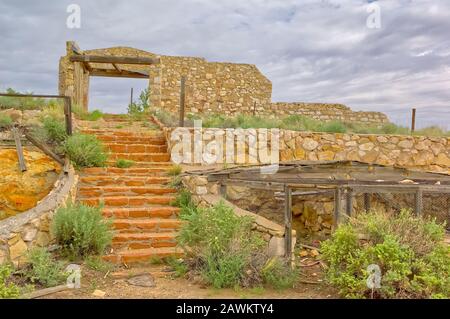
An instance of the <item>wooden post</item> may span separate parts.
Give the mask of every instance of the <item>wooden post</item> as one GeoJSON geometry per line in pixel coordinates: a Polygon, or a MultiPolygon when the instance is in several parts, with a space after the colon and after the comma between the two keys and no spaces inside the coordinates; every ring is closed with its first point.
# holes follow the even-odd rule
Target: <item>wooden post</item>
{"type": "Polygon", "coordinates": [[[336,228],[338,225],[340,221],[340,216],[342,209],[342,199],[341,201],[342,193],[342,188],[338,186],[335,190],[335,194],[334,198],[335,202],[334,213],[334,227],[336,228]]]}
{"type": "Polygon", "coordinates": [[[25,163],[25,162],[21,140],[20,135],[17,128],[14,125],[11,130],[15,141],[17,154],[18,156],[19,167],[22,173],[23,172],[27,170],[25,163]]]}
{"type": "Polygon", "coordinates": [[[371,208],[371,202],[370,204],[371,199],[371,195],[368,193],[364,193],[364,207],[366,212],[369,212],[371,208]]]}
{"type": "Polygon", "coordinates": [[[184,76],[181,77],[180,88],[180,104],[179,123],[179,127],[184,127],[184,123],[185,107],[185,85],[186,77],[184,76]]]}
{"type": "Polygon", "coordinates": [[[285,256],[288,261],[291,261],[292,257],[292,192],[291,188],[286,185],[285,185],[284,189],[285,193],[285,228],[285,256]]]}
{"type": "Polygon", "coordinates": [[[133,88],[131,88],[130,99],[130,107],[133,103],[133,88]]]}
{"type": "Polygon", "coordinates": [[[37,140],[31,135],[26,131],[23,132],[23,133],[28,140],[34,145],[40,149],[47,155],[52,158],[56,161],[62,165],[66,164],[65,163],[63,159],[62,159],[46,146],[42,143],[37,140]]]}
{"type": "Polygon", "coordinates": [[[411,133],[414,133],[416,124],[416,108],[413,108],[412,111],[411,127],[411,133]]]}
{"type": "Polygon", "coordinates": [[[66,133],[68,136],[72,135],[72,114],[71,101],[69,97],[65,97],[67,98],[64,98],[64,111],[65,117],[66,133]]]}
{"type": "Polygon", "coordinates": [[[415,195],[415,212],[416,216],[420,216],[422,215],[423,205],[423,193],[422,189],[419,188],[416,192],[415,195]]]}
{"type": "Polygon", "coordinates": [[[220,183],[220,187],[219,191],[221,196],[226,199],[227,195],[227,188],[226,184],[222,183],[220,183]]]}
{"type": "Polygon", "coordinates": [[[349,188],[347,189],[346,200],[346,215],[349,217],[351,217],[352,213],[353,203],[353,189],[349,188]]]}

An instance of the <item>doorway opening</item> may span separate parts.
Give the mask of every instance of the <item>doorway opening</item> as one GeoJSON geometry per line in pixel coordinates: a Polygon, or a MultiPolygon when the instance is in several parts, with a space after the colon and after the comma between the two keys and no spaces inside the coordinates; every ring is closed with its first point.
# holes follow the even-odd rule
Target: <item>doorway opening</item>
{"type": "Polygon", "coordinates": [[[119,78],[99,77],[90,77],[89,102],[89,110],[99,110],[104,113],[117,114],[126,114],[128,111],[128,107],[131,101],[136,102],[139,100],[139,95],[150,86],[148,79],[119,78]],[[131,100],[131,90],[133,90],[133,95],[131,100]]]}

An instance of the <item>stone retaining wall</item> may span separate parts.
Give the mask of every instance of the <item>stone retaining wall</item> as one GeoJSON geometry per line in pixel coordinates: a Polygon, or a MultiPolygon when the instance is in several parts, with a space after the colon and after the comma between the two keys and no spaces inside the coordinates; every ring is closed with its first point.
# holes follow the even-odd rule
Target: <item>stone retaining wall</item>
{"type": "MultiPolygon", "coordinates": [[[[284,130],[279,130],[279,161],[306,160],[316,161],[337,160],[349,160],[391,166],[395,166],[418,170],[450,174],[450,137],[436,137],[396,135],[349,134],[337,133],[304,132],[284,130]]],[[[248,154],[248,135],[259,136],[267,131],[259,129],[245,129],[246,141],[244,160],[236,164],[260,164],[265,162],[259,152],[256,158],[248,154]]],[[[221,139],[225,140],[225,135],[237,133],[236,129],[211,129],[202,129],[203,150],[207,148],[209,143],[213,141],[214,136],[223,131],[221,139]]],[[[175,128],[162,127],[168,142],[169,152],[179,143],[171,138],[175,128]]],[[[191,139],[190,157],[193,162],[194,145],[191,139]]],[[[193,140],[194,128],[185,128],[193,140]]],[[[223,158],[219,159],[218,164],[226,162],[225,151],[223,158]]],[[[264,150],[267,146],[262,145],[259,149],[264,150]]],[[[237,150],[237,143],[235,139],[235,150],[237,150]]]]}
{"type": "Polygon", "coordinates": [[[51,219],[58,208],[64,206],[70,201],[74,202],[75,198],[78,178],[74,170],[71,166],[68,173],[61,173],[60,177],[55,183],[53,190],[41,201],[32,209],[1,221],[0,222],[0,264],[6,261],[11,261],[17,266],[26,262],[26,254],[29,249],[34,246],[45,247],[52,243],[54,239],[50,229],[51,219]]]}
{"type": "MultiPolygon", "coordinates": [[[[241,216],[248,216],[252,217],[254,221],[253,225],[253,229],[258,232],[267,243],[267,251],[270,256],[284,256],[285,252],[285,232],[284,227],[262,216],[243,209],[235,205],[219,195],[219,184],[208,182],[206,176],[194,175],[186,175],[182,177],[183,184],[192,194],[192,198],[197,205],[205,207],[212,206],[222,201],[227,205],[233,208],[236,215],[241,216]]],[[[292,247],[293,252],[296,240],[296,232],[293,230],[292,235],[293,240],[292,247]]]]}

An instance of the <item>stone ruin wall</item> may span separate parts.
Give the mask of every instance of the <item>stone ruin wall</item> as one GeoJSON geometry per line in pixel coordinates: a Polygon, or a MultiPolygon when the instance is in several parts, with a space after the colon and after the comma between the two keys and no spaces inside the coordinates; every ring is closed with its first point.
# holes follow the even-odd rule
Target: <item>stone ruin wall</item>
{"type": "MultiPolygon", "coordinates": [[[[298,160],[320,161],[335,160],[342,160],[359,161],[364,163],[403,167],[409,169],[450,174],[450,137],[437,137],[397,135],[352,134],[336,133],[307,132],[284,130],[279,130],[279,158],[280,162],[298,160]]],[[[245,129],[245,155],[242,162],[234,162],[238,164],[266,164],[258,152],[257,157],[252,157],[248,150],[249,135],[258,135],[266,133],[266,130],[258,129],[245,129]]],[[[238,131],[234,129],[225,129],[207,128],[202,130],[202,139],[203,149],[206,153],[207,145],[214,140],[216,135],[221,136],[225,142],[225,135],[233,135],[238,131]]],[[[174,128],[162,127],[168,142],[168,150],[170,154],[175,145],[181,144],[182,134],[173,134],[174,128]]],[[[194,145],[193,138],[195,129],[189,128],[182,128],[179,132],[189,132],[191,149],[186,151],[190,154],[191,163],[193,163],[194,145]]],[[[225,151],[223,157],[218,160],[219,165],[226,162],[225,151]]],[[[238,150],[237,141],[235,137],[235,150],[238,150]]],[[[204,162],[197,164],[205,165],[208,163],[204,162]]],[[[271,140],[270,133],[267,140],[271,140]]]]}
{"type": "MultiPolygon", "coordinates": [[[[186,75],[186,113],[216,113],[228,115],[245,114],[251,114],[271,117],[295,114],[303,115],[324,121],[339,120],[361,124],[380,125],[390,122],[385,114],[374,112],[354,112],[349,108],[340,104],[300,103],[272,102],[272,83],[259,71],[255,65],[234,63],[208,62],[204,58],[192,57],[183,57],[159,55],[136,49],[125,47],[113,47],[113,48],[79,51],[83,54],[106,56],[115,56],[160,58],[160,64],[148,66],[134,65],[119,65],[123,70],[132,71],[145,71],[149,73],[149,80],[150,104],[154,107],[163,109],[171,113],[179,114],[180,78],[186,75]]],[[[59,94],[72,96],[72,102],[86,109],[88,108],[89,72],[78,62],[74,63],[69,61],[69,56],[75,54],[71,50],[73,43],[67,42],[67,55],[60,58],[59,85],[59,94]]],[[[90,63],[95,68],[98,64],[90,63]]]]}

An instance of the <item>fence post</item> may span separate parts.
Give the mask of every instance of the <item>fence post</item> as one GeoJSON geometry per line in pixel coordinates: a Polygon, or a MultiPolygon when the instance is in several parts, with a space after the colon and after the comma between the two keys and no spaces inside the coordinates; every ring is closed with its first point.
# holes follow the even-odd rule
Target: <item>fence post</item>
{"type": "Polygon", "coordinates": [[[412,111],[411,127],[411,133],[414,133],[416,124],[416,108],[413,108],[412,111]]]}
{"type": "Polygon", "coordinates": [[[12,133],[15,141],[17,154],[18,156],[19,167],[21,171],[22,172],[23,172],[27,170],[24,157],[23,150],[21,142],[21,138],[19,133],[17,127],[13,126],[11,130],[12,133]]]}
{"type": "Polygon", "coordinates": [[[340,216],[342,209],[342,189],[339,185],[335,190],[334,201],[335,201],[334,210],[334,228],[338,228],[337,227],[340,221],[340,216]]]}
{"type": "Polygon", "coordinates": [[[353,203],[353,189],[349,188],[347,189],[346,204],[346,215],[349,217],[351,217],[352,213],[353,203]]]}
{"type": "Polygon", "coordinates": [[[72,135],[72,112],[71,101],[70,97],[65,97],[64,100],[64,112],[65,116],[66,132],[68,136],[72,135]]]}
{"type": "Polygon", "coordinates": [[[420,216],[422,215],[423,205],[423,193],[422,189],[419,188],[416,192],[415,195],[415,212],[416,216],[420,216]]]}
{"type": "Polygon", "coordinates": [[[371,208],[371,195],[368,193],[364,193],[364,207],[366,212],[369,212],[371,208]]]}
{"type": "Polygon", "coordinates": [[[285,193],[285,228],[285,256],[287,260],[291,261],[292,257],[292,191],[290,187],[286,185],[285,185],[284,189],[285,193]]]}
{"type": "Polygon", "coordinates": [[[184,127],[184,123],[185,107],[185,85],[186,77],[182,75],[180,85],[181,83],[180,92],[180,112],[179,117],[180,115],[179,122],[179,127],[184,127]]]}

